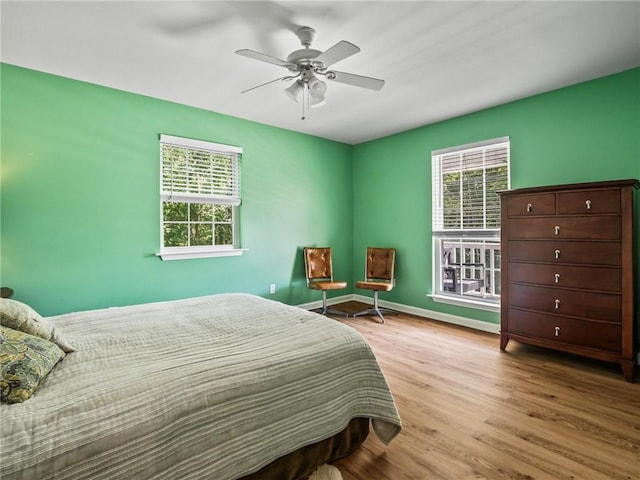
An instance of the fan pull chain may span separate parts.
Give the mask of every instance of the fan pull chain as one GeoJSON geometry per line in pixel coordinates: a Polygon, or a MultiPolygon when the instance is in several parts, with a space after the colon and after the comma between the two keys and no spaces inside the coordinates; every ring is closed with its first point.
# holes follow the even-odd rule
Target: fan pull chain
{"type": "Polygon", "coordinates": [[[305,112],[305,108],[306,102],[305,100],[308,100],[308,92],[306,86],[303,86],[302,99],[302,115],[301,120],[305,120],[306,119],[305,112]]]}

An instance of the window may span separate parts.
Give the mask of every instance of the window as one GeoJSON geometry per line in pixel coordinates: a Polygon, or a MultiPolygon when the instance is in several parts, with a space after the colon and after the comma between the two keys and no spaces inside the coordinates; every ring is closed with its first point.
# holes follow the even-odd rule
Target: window
{"type": "Polygon", "coordinates": [[[196,140],[165,135],[160,135],[160,153],[161,189],[160,196],[161,218],[161,256],[163,260],[171,259],[231,255],[241,254],[238,238],[238,207],[241,201],[240,194],[239,169],[242,148],[196,140]]]}
{"type": "Polygon", "coordinates": [[[432,182],[433,191],[432,222],[434,262],[433,296],[435,300],[493,310],[497,309],[500,295],[500,202],[497,192],[509,189],[510,146],[508,137],[496,139],[432,152],[432,182]]]}

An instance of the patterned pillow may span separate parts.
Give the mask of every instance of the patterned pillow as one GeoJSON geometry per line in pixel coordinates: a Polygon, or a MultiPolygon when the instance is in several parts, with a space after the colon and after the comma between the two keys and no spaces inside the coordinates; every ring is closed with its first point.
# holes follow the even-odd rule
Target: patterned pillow
{"type": "Polygon", "coordinates": [[[15,300],[0,298],[0,324],[10,328],[49,340],[55,343],[67,353],[75,350],[56,330],[52,322],[47,319],[42,317],[34,310],[30,306],[15,300]]]}
{"type": "Polygon", "coordinates": [[[49,341],[23,332],[0,326],[0,367],[2,375],[0,382],[0,400],[7,403],[19,403],[29,399],[50,371],[65,355],[61,348],[49,341]]]}

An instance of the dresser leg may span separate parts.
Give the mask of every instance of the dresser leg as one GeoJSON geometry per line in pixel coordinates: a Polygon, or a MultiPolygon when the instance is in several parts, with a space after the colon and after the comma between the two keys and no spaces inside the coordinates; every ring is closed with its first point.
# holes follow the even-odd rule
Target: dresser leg
{"type": "Polygon", "coordinates": [[[635,366],[633,361],[631,360],[622,360],[620,361],[624,377],[629,382],[634,382],[634,374],[635,366]]]}
{"type": "Polygon", "coordinates": [[[504,351],[506,348],[509,338],[507,334],[503,333],[501,333],[500,340],[500,350],[504,351]]]}

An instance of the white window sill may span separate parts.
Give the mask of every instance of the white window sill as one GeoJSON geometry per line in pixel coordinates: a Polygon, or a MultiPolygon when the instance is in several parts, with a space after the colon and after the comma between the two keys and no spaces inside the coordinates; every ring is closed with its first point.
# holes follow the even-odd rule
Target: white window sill
{"type": "Polygon", "coordinates": [[[163,261],[174,260],[205,258],[217,257],[238,256],[242,255],[247,249],[225,249],[223,250],[187,250],[165,251],[161,251],[160,253],[156,253],[163,261]]]}
{"type": "Polygon", "coordinates": [[[498,313],[500,312],[500,303],[491,302],[457,295],[427,294],[428,297],[432,298],[435,302],[470,308],[498,313]]]}

